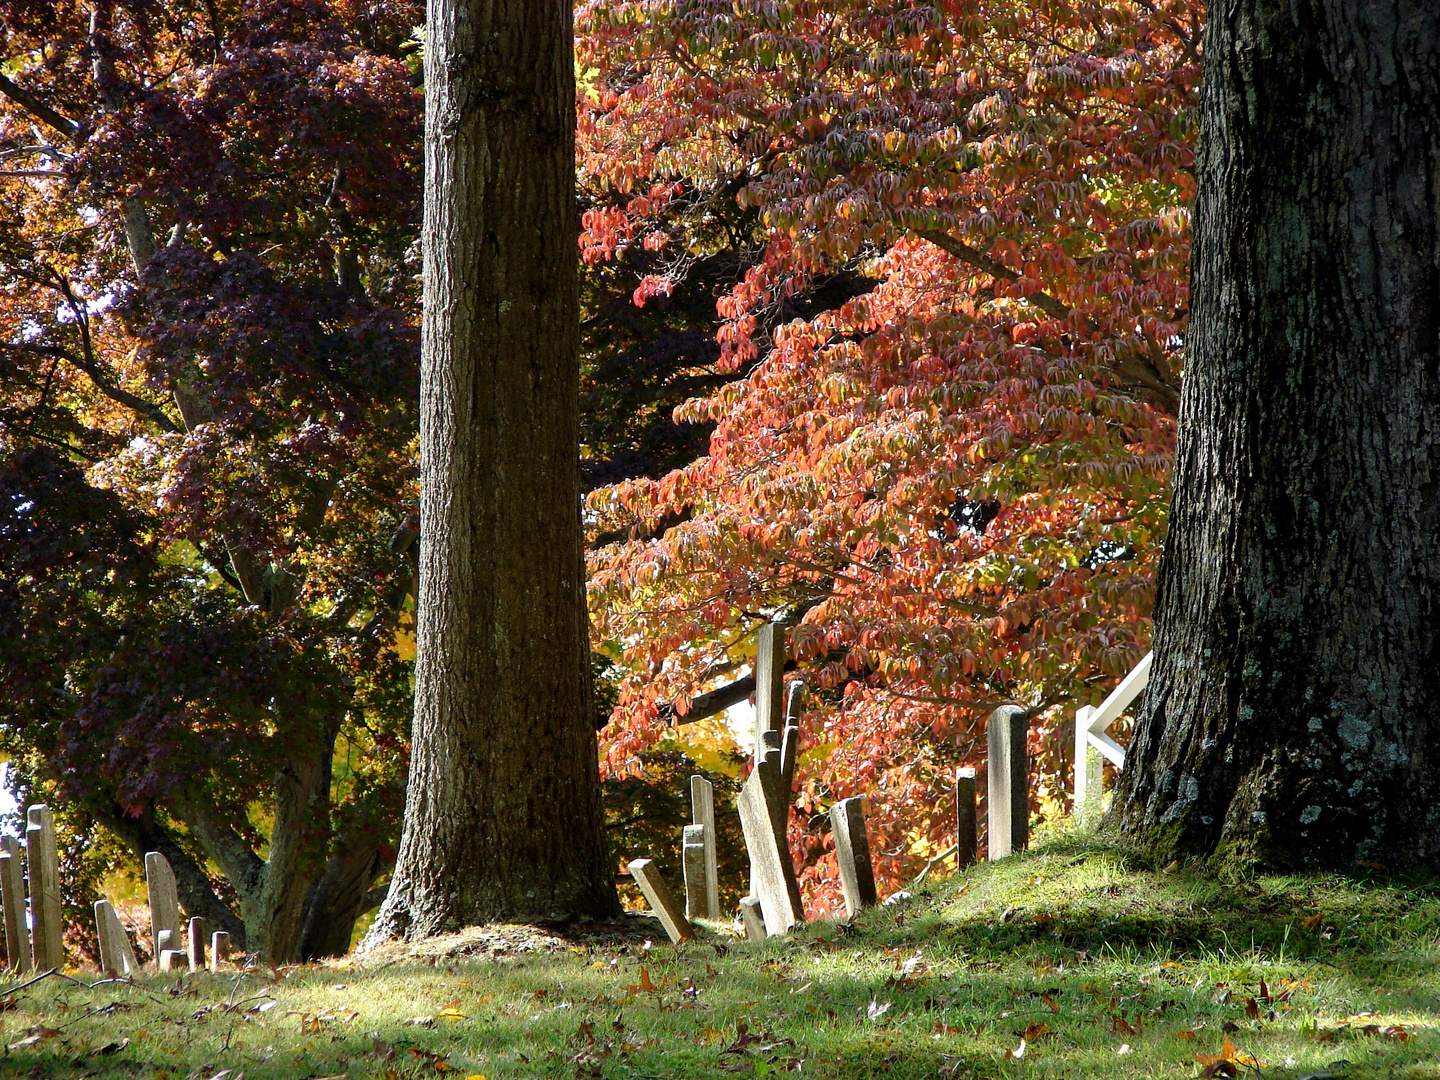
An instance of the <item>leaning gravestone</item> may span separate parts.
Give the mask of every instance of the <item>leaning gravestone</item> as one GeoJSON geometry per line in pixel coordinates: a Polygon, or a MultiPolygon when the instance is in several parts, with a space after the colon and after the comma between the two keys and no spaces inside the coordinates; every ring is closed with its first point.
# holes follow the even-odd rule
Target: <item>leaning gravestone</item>
{"type": "Polygon", "coordinates": [[[701,775],[691,776],[692,824],[704,826],[705,889],[706,905],[703,911],[704,917],[714,920],[720,919],[718,880],[718,865],[716,843],[713,785],[701,775]]]}
{"type": "Polygon", "coordinates": [[[64,965],[58,859],[52,812],[47,805],[38,804],[28,808],[26,838],[33,957],[37,970],[62,969],[64,965]]]}
{"type": "Polygon", "coordinates": [[[31,955],[26,914],[26,905],[21,850],[18,841],[12,836],[0,837],[0,903],[3,907],[4,933],[9,966],[14,973],[18,974],[31,970],[31,955]]]}
{"type": "Polygon", "coordinates": [[[641,858],[628,863],[628,870],[643,892],[673,943],[678,944],[694,936],[693,930],[682,909],[661,876],[658,869],[649,858],[641,858]]]}
{"type": "Polygon", "coordinates": [[[784,835],[777,825],[780,807],[776,807],[778,775],[766,782],[767,762],[758,762],[742,788],[737,804],[752,872],[752,893],[760,902],[767,931],[772,936],[786,933],[794,926],[804,923],[803,907],[784,835]]]}
{"type": "Polygon", "coordinates": [[[168,949],[179,950],[181,942],[180,922],[176,881],[173,871],[168,861],[162,853],[151,851],[144,856],[151,923],[152,944],[158,965],[162,953],[168,949]],[[165,946],[160,943],[160,934],[168,930],[171,936],[165,946]]]}
{"type": "Polygon", "coordinates": [[[865,907],[876,905],[878,900],[865,825],[863,797],[855,797],[836,802],[830,810],[837,862],[840,870],[842,889],[848,915],[852,917],[865,907]]]}
{"type": "Polygon", "coordinates": [[[131,975],[138,970],[138,964],[129,939],[118,916],[110,902],[104,899],[95,902],[94,907],[102,973],[123,977],[131,975]]]}

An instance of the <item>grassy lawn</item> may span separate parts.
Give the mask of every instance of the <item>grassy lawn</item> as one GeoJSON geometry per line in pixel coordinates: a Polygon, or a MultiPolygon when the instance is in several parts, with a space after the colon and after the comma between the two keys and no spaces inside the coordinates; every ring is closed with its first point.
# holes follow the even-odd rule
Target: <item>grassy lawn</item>
{"type": "Polygon", "coordinates": [[[907,902],[868,911],[851,926],[822,921],[788,938],[753,948],[725,932],[675,951],[654,923],[651,947],[639,935],[576,930],[569,941],[546,934],[464,935],[407,952],[298,968],[96,983],[94,974],[43,980],[0,1000],[4,1046],[0,1075],[58,1077],[436,1077],[664,1078],[789,1071],[816,1077],[1413,1077],[1440,1077],[1440,885],[1334,878],[1261,879],[1232,886],[1187,871],[1141,872],[1099,842],[1060,838],[1031,853],[928,887],[907,902]]]}

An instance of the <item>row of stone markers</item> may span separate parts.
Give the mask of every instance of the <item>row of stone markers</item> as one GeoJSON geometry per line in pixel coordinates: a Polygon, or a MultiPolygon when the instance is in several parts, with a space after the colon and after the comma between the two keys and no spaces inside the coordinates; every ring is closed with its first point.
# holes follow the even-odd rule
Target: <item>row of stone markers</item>
{"type": "MultiPolygon", "coordinates": [[[[784,683],[785,643],[783,626],[768,623],[759,633],[756,661],[756,723],[754,764],[736,802],[750,864],[750,894],[741,900],[740,910],[747,937],[754,941],[787,933],[806,921],[788,841],[788,827],[800,733],[803,687],[793,682],[786,700],[784,683]]],[[[682,908],[650,859],[635,859],[627,867],[670,937],[677,944],[693,936],[693,918],[720,918],[713,786],[702,776],[691,777],[692,824],[681,833],[686,902],[682,908]]],[[[837,802],[830,810],[847,911],[850,915],[878,902],[864,819],[864,799],[854,798],[837,802]]]]}
{"type": "MultiPolygon", "coordinates": [[[[805,923],[804,912],[788,842],[788,827],[800,730],[803,687],[792,682],[783,712],[785,649],[784,627],[769,623],[759,631],[755,666],[756,720],[754,764],[736,803],[750,862],[750,893],[740,901],[741,922],[750,941],[783,934],[805,923]]],[[[719,919],[713,786],[703,776],[691,777],[692,824],[683,828],[682,841],[685,905],[681,906],[649,858],[633,860],[627,867],[675,944],[693,937],[693,918],[719,919]]],[[[990,717],[988,735],[988,859],[993,861],[1028,847],[1028,713],[1016,706],[1001,706],[990,717]]],[[[837,801],[829,811],[847,915],[852,916],[878,900],[865,822],[866,799],[857,797],[837,801]]],[[[978,854],[978,811],[975,769],[963,767],[956,778],[957,843],[951,848],[961,869],[975,862],[978,854]]]]}
{"type": "MultiPolygon", "coordinates": [[[[64,955],[58,858],[52,811],[44,804],[28,807],[24,863],[22,868],[20,843],[13,837],[0,837],[0,909],[8,966],[15,973],[64,969],[64,955]]],[[[145,863],[154,956],[159,971],[200,970],[206,966],[203,918],[189,920],[188,948],[182,947],[177,887],[173,870],[161,852],[147,853],[145,863]]],[[[134,949],[111,903],[102,899],[94,904],[102,972],[125,977],[139,970],[134,949]]],[[[210,967],[217,969],[228,960],[229,934],[217,931],[212,938],[210,967]]]]}

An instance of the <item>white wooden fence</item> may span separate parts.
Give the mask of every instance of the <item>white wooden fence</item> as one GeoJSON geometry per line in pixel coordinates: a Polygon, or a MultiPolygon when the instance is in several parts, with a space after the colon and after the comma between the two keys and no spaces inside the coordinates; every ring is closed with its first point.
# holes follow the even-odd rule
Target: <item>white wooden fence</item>
{"type": "Polygon", "coordinates": [[[1125,750],[1108,733],[1109,728],[1147,686],[1153,654],[1148,652],[1099,707],[1083,706],[1076,711],[1074,769],[1074,817],[1078,821],[1093,817],[1099,808],[1102,755],[1118,769],[1124,766],[1125,750]]]}

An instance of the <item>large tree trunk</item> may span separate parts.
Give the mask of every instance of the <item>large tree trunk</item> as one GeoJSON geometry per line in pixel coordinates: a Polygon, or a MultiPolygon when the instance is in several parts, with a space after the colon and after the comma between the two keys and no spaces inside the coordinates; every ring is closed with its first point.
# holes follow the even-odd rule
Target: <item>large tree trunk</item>
{"type": "Polygon", "coordinates": [[[589,704],[588,643],[579,517],[577,212],[574,191],[573,35],[570,0],[431,0],[426,31],[427,118],[421,414],[421,547],[415,711],[405,824],[392,885],[369,939],[422,936],[494,919],[612,913],[618,907],[602,828],[596,744],[589,704]]]}
{"type": "Polygon", "coordinates": [[[1273,868],[1440,865],[1440,344],[1437,193],[1440,189],[1440,6],[1432,0],[1231,0],[1211,3],[1207,31],[1189,336],[1173,509],[1156,602],[1155,665],[1113,812],[1123,830],[1156,856],[1207,855],[1215,865],[1273,868]]]}

